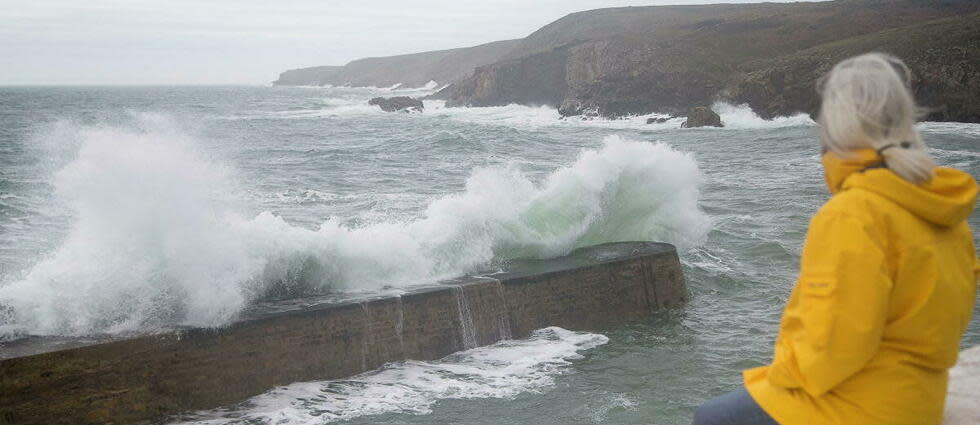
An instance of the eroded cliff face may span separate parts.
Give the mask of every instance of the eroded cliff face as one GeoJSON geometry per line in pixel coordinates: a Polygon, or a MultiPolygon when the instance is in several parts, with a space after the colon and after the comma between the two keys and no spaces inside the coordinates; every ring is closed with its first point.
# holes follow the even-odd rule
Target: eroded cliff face
{"type": "Polygon", "coordinates": [[[510,60],[497,63],[492,66],[479,67],[474,70],[473,75],[437,93],[432,97],[447,99],[447,106],[489,106],[513,103],[532,105],[554,105],[559,102],[566,91],[566,67],[568,53],[567,49],[555,49],[551,51],[537,54],[516,60],[510,60]]]}
{"type": "Polygon", "coordinates": [[[813,111],[818,101],[813,81],[837,61],[847,56],[873,50],[889,51],[907,59],[922,83],[916,91],[924,105],[942,104],[944,109],[931,118],[976,121],[975,100],[962,93],[976,93],[978,37],[967,29],[980,27],[971,13],[980,12],[980,2],[958,0],[939,2],[920,0],[855,0],[818,3],[684,6],[603,9],[569,15],[530,35],[498,62],[477,68],[473,74],[437,94],[451,105],[488,106],[516,103],[557,106],[563,115],[591,114],[611,117],[656,112],[679,114],[691,108],[724,99],[751,105],[765,116],[813,111]],[[950,31],[955,26],[958,36],[938,36],[950,31]]]}
{"type": "Polygon", "coordinates": [[[919,104],[926,108],[926,120],[973,122],[980,122],[980,13],[932,21],[926,23],[839,41],[822,45],[791,55],[750,65],[749,71],[739,76],[721,94],[722,98],[734,103],[746,103],[761,116],[768,118],[802,112],[815,116],[818,110],[817,81],[836,63],[848,57],[870,51],[881,51],[891,53],[903,59],[912,70],[914,94],[919,104]]]}
{"type": "MultiPolygon", "coordinates": [[[[707,104],[722,86],[722,79],[701,67],[683,67],[676,64],[676,57],[685,54],[670,46],[654,45],[636,40],[618,38],[582,44],[573,47],[567,63],[567,84],[569,88],[561,102],[560,109],[565,116],[584,113],[602,116],[616,116],[654,112],[680,114],[690,106],[707,104]]],[[[688,55],[687,60],[696,60],[695,55],[688,55]]]]}

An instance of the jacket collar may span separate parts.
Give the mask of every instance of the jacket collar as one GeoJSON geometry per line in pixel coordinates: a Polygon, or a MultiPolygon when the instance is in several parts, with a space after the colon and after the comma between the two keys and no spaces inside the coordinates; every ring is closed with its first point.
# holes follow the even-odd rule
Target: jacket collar
{"type": "Polygon", "coordinates": [[[876,193],[890,200],[910,212],[936,225],[951,226],[961,222],[970,216],[975,206],[980,188],[970,174],[955,169],[936,167],[934,178],[918,186],[906,181],[883,166],[883,161],[875,151],[870,149],[860,149],[843,155],[830,152],[824,154],[822,160],[825,170],[825,177],[828,188],[832,194],[853,188],[858,188],[876,193]]]}
{"type": "Polygon", "coordinates": [[[844,182],[851,174],[864,169],[882,164],[882,161],[877,152],[871,149],[861,149],[842,154],[828,152],[824,154],[822,158],[825,174],[825,180],[831,194],[835,194],[843,189],[844,182]]]}

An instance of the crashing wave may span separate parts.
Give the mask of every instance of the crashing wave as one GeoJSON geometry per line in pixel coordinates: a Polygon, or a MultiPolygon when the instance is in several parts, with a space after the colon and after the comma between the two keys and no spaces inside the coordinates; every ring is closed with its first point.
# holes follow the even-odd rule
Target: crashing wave
{"type": "Polygon", "coordinates": [[[479,270],[496,261],[519,257],[554,257],[583,246],[623,240],[655,240],[671,242],[683,249],[698,245],[708,231],[709,221],[698,205],[701,174],[693,157],[663,144],[642,143],[609,136],[600,149],[583,151],[575,162],[536,182],[514,165],[473,169],[463,192],[446,195],[430,203],[419,219],[387,221],[351,228],[335,217],[312,229],[293,225],[268,211],[249,218],[236,207],[239,184],[232,169],[199,155],[191,138],[155,124],[138,131],[105,126],[77,128],[72,136],[79,144],[76,155],[51,179],[57,195],[71,209],[73,224],[63,244],[36,263],[23,278],[0,287],[0,336],[31,334],[77,335],[104,332],[142,331],[175,325],[216,326],[230,322],[246,307],[271,295],[288,296],[334,291],[369,290],[452,277],[479,270]]]}

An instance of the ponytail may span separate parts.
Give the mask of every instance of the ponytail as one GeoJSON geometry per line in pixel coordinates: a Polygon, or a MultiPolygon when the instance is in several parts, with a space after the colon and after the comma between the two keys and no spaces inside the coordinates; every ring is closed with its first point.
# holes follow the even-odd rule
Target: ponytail
{"type": "Polygon", "coordinates": [[[924,183],[933,177],[935,165],[933,158],[927,152],[924,145],[916,146],[911,142],[904,141],[897,144],[893,143],[887,143],[876,149],[883,160],[885,166],[893,172],[905,180],[916,184],[920,184],[924,183]]]}

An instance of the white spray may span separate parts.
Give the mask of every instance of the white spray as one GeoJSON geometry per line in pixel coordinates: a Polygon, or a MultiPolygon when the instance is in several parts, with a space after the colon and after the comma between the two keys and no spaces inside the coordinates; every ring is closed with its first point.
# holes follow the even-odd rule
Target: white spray
{"type": "Polygon", "coordinates": [[[406,222],[383,222],[353,229],[332,218],[315,230],[294,226],[268,211],[247,219],[233,207],[235,178],[228,168],[202,158],[189,138],[154,129],[136,131],[111,128],[80,129],[78,155],[52,179],[58,195],[72,210],[73,224],[63,245],[38,262],[23,278],[0,287],[0,338],[29,334],[79,335],[103,332],[142,331],[175,325],[218,326],[233,320],[245,307],[271,292],[296,283],[303,290],[370,290],[456,276],[481,269],[495,259],[559,256],[581,246],[613,241],[654,240],[671,242],[683,249],[699,244],[711,226],[697,206],[701,176],[694,158],[664,145],[607,138],[601,149],[583,151],[576,163],[557,170],[538,184],[512,166],[474,169],[463,192],[442,197],[429,205],[420,219],[406,222]],[[303,282],[293,282],[300,268],[303,282]]]}

